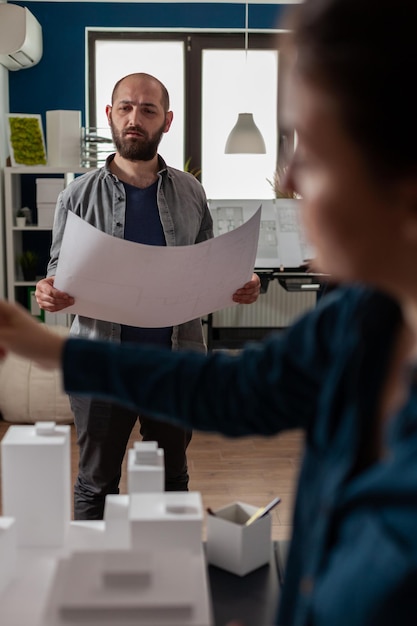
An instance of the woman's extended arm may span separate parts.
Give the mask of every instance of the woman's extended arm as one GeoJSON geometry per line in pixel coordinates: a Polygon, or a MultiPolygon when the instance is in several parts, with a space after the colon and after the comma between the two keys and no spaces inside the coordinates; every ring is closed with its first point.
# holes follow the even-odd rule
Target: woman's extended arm
{"type": "Polygon", "coordinates": [[[13,304],[0,300],[0,357],[4,357],[9,350],[21,356],[35,361],[47,369],[60,368],[65,339],[50,331],[42,324],[35,320],[24,308],[17,304],[13,304]]]}

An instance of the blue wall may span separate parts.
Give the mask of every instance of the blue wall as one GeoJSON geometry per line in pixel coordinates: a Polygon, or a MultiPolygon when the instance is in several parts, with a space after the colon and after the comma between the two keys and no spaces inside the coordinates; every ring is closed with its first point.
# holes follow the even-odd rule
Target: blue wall
{"type": "MultiPolygon", "coordinates": [[[[182,28],[220,28],[229,29],[244,28],[244,7],[240,4],[214,3],[133,3],[113,2],[109,3],[83,2],[14,2],[28,8],[42,25],[44,51],[41,61],[34,67],[9,73],[10,113],[41,113],[45,122],[45,110],[69,109],[82,110],[85,125],[85,27],[95,27],[182,28]]],[[[289,5],[254,4],[249,6],[249,28],[268,29],[277,28],[281,16],[289,5]]]]}

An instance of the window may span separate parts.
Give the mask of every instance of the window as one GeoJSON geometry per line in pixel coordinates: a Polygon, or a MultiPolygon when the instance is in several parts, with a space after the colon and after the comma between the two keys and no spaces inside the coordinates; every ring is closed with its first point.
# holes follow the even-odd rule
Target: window
{"type": "Polygon", "coordinates": [[[210,198],[272,198],[271,188],[268,178],[272,179],[277,160],[277,70],[278,52],[271,50],[260,50],[247,52],[235,50],[204,50],[203,54],[202,73],[203,77],[202,94],[202,143],[201,147],[202,167],[202,181],[210,198]],[[254,119],[262,134],[266,145],[266,154],[225,154],[224,149],[227,137],[234,125],[240,112],[252,112],[254,119]]]}
{"type": "Polygon", "coordinates": [[[115,84],[121,77],[131,73],[144,71],[159,78],[166,86],[170,95],[170,102],[171,108],[174,112],[174,121],[169,132],[163,136],[160,149],[161,153],[169,164],[179,168],[183,168],[184,162],[184,144],[185,134],[184,130],[185,108],[184,99],[185,89],[184,82],[185,78],[184,69],[184,41],[168,40],[162,42],[142,39],[114,40],[105,38],[97,40],[95,46],[95,101],[90,103],[91,110],[90,125],[104,130],[108,126],[105,111],[106,104],[110,104],[112,91],[115,84]]]}
{"type": "Polygon", "coordinates": [[[201,179],[209,198],[270,198],[274,195],[267,179],[272,179],[278,157],[278,86],[279,40],[276,34],[250,34],[249,49],[245,54],[243,34],[203,33],[159,33],[90,31],[88,36],[89,56],[89,126],[107,127],[104,106],[109,103],[114,84],[122,76],[133,72],[142,71],[155,75],[165,84],[170,94],[174,120],[170,130],[162,139],[160,153],[170,165],[183,169],[187,160],[191,158],[191,169],[202,170],[201,179]],[[224,155],[224,148],[227,137],[237,118],[238,112],[250,112],[254,113],[254,118],[264,137],[267,150],[266,155],[224,155]]]}

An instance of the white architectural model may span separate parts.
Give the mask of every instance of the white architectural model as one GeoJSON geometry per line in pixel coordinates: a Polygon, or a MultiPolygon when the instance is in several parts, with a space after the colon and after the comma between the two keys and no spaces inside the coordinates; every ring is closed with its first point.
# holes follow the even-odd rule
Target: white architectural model
{"type": "Polygon", "coordinates": [[[141,550],[145,547],[154,550],[183,549],[187,552],[202,554],[202,533],[203,509],[201,496],[200,492],[165,492],[161,493],[135,493],[127,495],[107,495],[104,514],[105,526],[103,537],[104,544],[112,549],[119,549],[128,547],[134,550],[141,550]]]}
{"type": "Polygon", "coordinates": [[[132,549],[137,550],[147,545],[152,549],[168,550],[172,548],[200,554],[202,550],[202,530],[203,512],[201,496],[199,492],[165,492],[161,494],[144,493],[140,494],[131,494],[129,504],[129,521],[132,549]]]}
{"type": "Polygon", "coordinates": [[[173,550],[147,551],[111,551],[75,553],[59,561],[42,626],[100,626],[104,624],[145,626],[209,626],[211,622],[204,560],[199,556],[173,550]]]}
{"type": "Polygon", "coordinates": [[[9,517],[0,518],[0,623],[5,626],[20,626],[24,623],[33,626],[102,626],[108,624],[123,626],[212,626],[213,622],[207,582],[207,570],[201,541],[203,513],[201,495],[196,492],[163,492],[164,469],[163,456],[154,441],[138,444],[129,452],[130,464],[129,494],[107,496],[104,521],[90,522],[70,522],[70,447],[69,426],[58,426],[53,422],[39,422],[34,426],[11,426],[2,441],[2,470],[3,510],[9,517]],[[12,579],[15,554],[19,555],[16,578],[12,579]],[[14,527],[17,532],[17,549],[13,547],[14,527]]]}
{"type": "Polygon", "coordinates": [[[9,583],[16,575],[16,551],[17,547],[16,536],[16,526],[14,518],[6,517],[0,517],[0,593],[6,588],[9,583]]]}
{"type": "Polygon", "coordinates": [[[34,425],[22,426],[10,426],[1,443],[3,514],[16,519],[18,546],[37,547],[56,547],[64,545],[71,518],[70,426],[64,425],[57,426],[55,422],[38,422],[34,425]]]}
{"type": "Polygon", "coordinates": [[[164,460],[164,450],[158,447],[157,441],[134,442],[134,447],[128,451],[127,477],[128,489],[129,494],[140,492],[146,492],[155,493],[164,491],[164,481],[165,477],[164,460]]]}

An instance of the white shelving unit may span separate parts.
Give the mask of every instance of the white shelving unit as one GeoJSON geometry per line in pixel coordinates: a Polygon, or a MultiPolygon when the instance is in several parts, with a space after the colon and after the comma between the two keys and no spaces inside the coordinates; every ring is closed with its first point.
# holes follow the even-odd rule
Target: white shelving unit
{"type": "MultiPolygon", "coordinates": [[[[43,272],[33,280],[24,280],[21,268],[18,262],[18,258],[25,248],[25,234],[30,233],[34,241],[39,233],[49,233],[48,248],[41,251],[45,253],[45,258],[49,258],[49,248],[52,236],[52,228],[40,227],[35,224],[18,227],[16,223],[16,211],[22,207],[22,185],[24,181],[24,177],[28,177],[27,184],[32,184],[35,188],[35,178],[61,176],[64,180],[65,187],[73,180],[75,176],[87,172],[89,168],[78,168],[70,170],[63,167],[35,166],[25,166],[23,167],[4,167],[4,174],[6,257],[6,289],[7,299],[12,302],[17,301],[26,306],[30,309],[30,294],[39,279],[46,274],[46,264],[43,272]]],[[[66,325],[70,323],[69,316],[64,314],[55,314],[45,313],[45,323],[66,325]]],[[[45,241],[45,234],[39,237],[41,244],[45,241]]],[[[34,187],[32,197],[36,197],[36,191],[34,187]]],[[[32,314],[36,315],[36,311],[32,310],[32,314]]]]}

